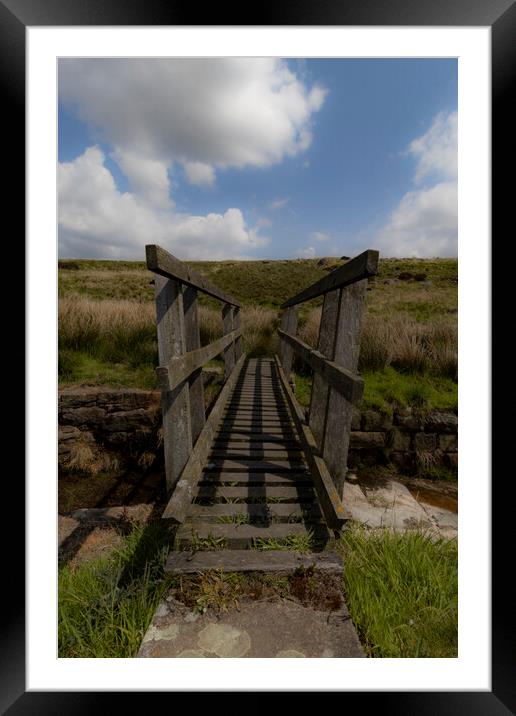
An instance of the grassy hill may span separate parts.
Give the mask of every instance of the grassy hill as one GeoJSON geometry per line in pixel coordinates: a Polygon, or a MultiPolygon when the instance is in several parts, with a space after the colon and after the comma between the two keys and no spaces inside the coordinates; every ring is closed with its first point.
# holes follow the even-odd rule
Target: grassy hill
{"type": "MultiPolygon", "coordinates": [[[[381,259],[378,276],[369,282],[361,347],[360,369],[366,383],[365,404],[387,409],[394,402],[424,408],[437,407],[457,409],[457,299],[458,264],[456,259],[381,259]]],[[[61,384],[81,383],[156,387],[154,368],[157,364],[153,277],[142,262],[83,260],[61,260],[59,264],[59,370],[61,384]]],[[[242,319],[246,349],[256,355],[271,354],[277,350],[277,328],[281,303],[341,264],[339,258],[286,260],[186,262],[243,303],[242,319]]],[[[220,303],[203,295],[201,299],[201,340],[205,345],[221,334],[220,303]]],[[[322,298],[302,305],[298,331],[305,342],[316,345],[322,298]]],[[[304,403],[308,398],[311,375],[298,365],[298,397],[304,403]]]]}

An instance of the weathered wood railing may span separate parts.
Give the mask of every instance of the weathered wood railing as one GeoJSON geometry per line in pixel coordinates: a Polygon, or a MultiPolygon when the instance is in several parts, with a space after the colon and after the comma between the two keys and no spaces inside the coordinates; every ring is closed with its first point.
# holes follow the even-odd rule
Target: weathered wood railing
{"type": "Polygon", "coordinates": [[[174,492],[174,499],[167,508],[170,516],[180,520],[190,500],[191,487],[200,473],[200,466],[206,458],[217,422],[220,418],[224,398],[230,391],[244,360],[239,313],[241,304],[159,246],[146,245],[147,268],[155,274],[159,367],[156,369],[162,393],[163,435],[167,491],[174,492]],[[223,337],[201,348],[197,291],[203,292],[222,302],[223,337]],[[223,352],[225,367],[225,384],[215,406],[206,421],[202,369],[206,362],[223,352]]]}
{"type": "Polygon", "coordinates": [[[320,500],[326,499],[328,470],[332,480],[338,500],[333,501],[325,512],[337,511],[342,496],[347,467],[347,459],[353,407],[360,402],[363,392],[363,381],[357,374],[363,308],[368,278],[377,274],[379,253],[373,250],[368,250],[338,268],[284,303],[279,333],[281,371],[294,412],[312,461],[312,470],[316,479],[325,483],[325,490],[320,491],[320,500]],[[317,351],[296,337],[298,320],[298,305],[321,295],[324,296],[317,351]],[[313,381],[307,424],[288,385],[291,380],[293,353],[313,369],[313,381]]]}

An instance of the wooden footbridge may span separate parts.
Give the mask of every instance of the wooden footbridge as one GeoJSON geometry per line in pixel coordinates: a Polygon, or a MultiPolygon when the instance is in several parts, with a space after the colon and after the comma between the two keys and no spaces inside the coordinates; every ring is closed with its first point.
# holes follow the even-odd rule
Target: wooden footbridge
{"type": "Polygon", "coordinates": [[[273,358],[248,358],[244,352],[240,318],[240,303],[158,246],[149,244],[146,248],[147,266],[155,275],[159,361],[157,371],[162,393],[163,433],[168,503],[162,517],[177,524],[176,538],[181,549],[169,558],[169,568],[187,570],[186,563],[193,561],[192,572],[200,565],[230,569],[274,566],[278,556],[274,551],[254,552],[248,549],[308,539],[313,551],[321,551],[330,538],[341,529],[349,516],[342,500],[353,406],[361,400],[364,382],[357,374],[360,332],[367,279],[377,273],[378,252],[369,250],[344,264],[284,303],[280,327],[280,355],[273,358]],[[201,348],[197,298],[199,290],[222,302],[223,337],[201,348]],[[317,351],[297,338],[298,304],[324,295],[317,351]],[[213,408],[206,417],[202,366],[221,353],[225,364],[224,384],[213,408]],[[313,370],[313,380],[310,406],[307,417],[294,396],[291,374],[294,354],[313,370]],[[209,551],[211,547],[224,545],[224,551],[209,551]]]}

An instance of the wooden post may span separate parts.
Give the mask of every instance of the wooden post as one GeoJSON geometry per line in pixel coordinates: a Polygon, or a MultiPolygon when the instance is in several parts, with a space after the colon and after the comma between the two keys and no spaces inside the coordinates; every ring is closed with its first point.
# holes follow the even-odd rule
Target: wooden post
{"type": "MultiPolygon", "coordinates": [[[[283,313],[281,319],[280,328],[285,332],[295,337],[297,333],[298,315],[298,305],[287,308],[283,313]]],[[[280,359],[284,373],[288,381],[291,382],[291,377],[293,353],[293,349],[282,338],[280,341],[280,359]]]]}
{"type": "MultiPolygon", "coordinates": [[[[197,290],[187,286],[183,286],[183,298],[186,353],[201,347],[198,313],[198,309],[197,290]]],[[[204,389],[203,385],[202,368],[198,368],[189,378],[189,393],[191,422],[192,442],[195,443],[205,423],[204,389]]]]}
{"type": "MultiPolygon", "coordinates": [[[[222,310],[223,331],[223,335],[226,335],[234,330],[234,308],[231,304],[225,303],[222,310]]],[[[228,379],[232,372],[235,364],[235,343],[233,342],[224,350],[223,354],[225,366],[225,381],[228,379]]]]}
{"type": "MultiPolygon", "coordinates": [[[[328,394],[325,428],[322,449],[322,455],[334,480],[335,486],[341,500],[347,471],[347,461],[352,417],[353,413],[353,405],[334,389],[330,388],[328,394]]],[[[367,285],[366,279],[339,290],[339,308],[336,328],[333,360],[341,366],[355,373],[357,372],[360,344],[360,336],[367,285]]]]}
{"type": "MultiPolygon", "coordinates": [[[[188,382],[186,381],[171,391],[162,391],[163,440],[164,446],[167,492],[171,492],[175,486],[191,452],[192,446],[192,439],[188,382]]],[[[183,295],[180,283],[155,274],[155,293],[156,305],[159,361],[161,365],[166,365],[172,357],[183,355],[185,351],[185,335],[184,324],[183,295]]]]}
{"type": "MultiPolygon", "coordinates": [[[[234,307],[233,314],[233,326],[235,330],[240,329],[241,325],[240,307],[234,307]]],[[[235,342],[235,361],[237,362],[241,356],[243,352],[243,340],[241,335],[235,342]]]]}
{"type": "MultiPolygon", "coordinates": [[[[329,387],[325,380],[320,374],[314,372],[309,412],[309,425],[322,455],[324,444],[329,387]]],[[[334,360],[335,337],[336,335],[340,293],[339,289],[325,294],[321,318],[317,348],[328,360],[334,360]]]]}

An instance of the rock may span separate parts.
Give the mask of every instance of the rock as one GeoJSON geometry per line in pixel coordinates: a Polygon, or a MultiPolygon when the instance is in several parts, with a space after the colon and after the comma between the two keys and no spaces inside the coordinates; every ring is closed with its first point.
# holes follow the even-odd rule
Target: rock
{"type": "Polygon", "coordinates": [[[414,446],[415,450],[420,451],[426,451],[431,452],[436,450],[437,446],[437,437],[435,434],[423,433],[417,433],[414,437],[414,446]]]}
{"type": "Polygon", "coordinates": [[[390,429],[392,426],[392,416],[378,411],[368,410],[362,414],[362,429],[365,431],[384,431],[390,429]]]}
{"type": "Polygon", "coordinates": [[[352,411],[352,415],[351,430],[354,431],[360,431],[361,427],[361,413],[359,409],[355,407],[353,407],[352,411]]]}
{"type": "Polygon", "coordinates": [[[415,462],[413,453],[405,451],[394,451],[390,453],[389,458],[390,462],[395,466],[402,472],[414,472],[414,464],[415,462]]]}
{"type": "Polygon", "coordinates": [[[382,432],[370,432],[357,431],[351,432],[350,439],[350,448],[383,448],[385,445],[385,434],[382,432]]]}
{"type": "Polygon", "coordinates": [[[392,429],[388,436],[388,446],[395,451],[406,451],[410,450],[411,437],[410,433],[403,432],[397,429],[392,429]]]}
{"type": "Polygon", "coordinates": [[[458,450],[458,444],[457,435],[445,434],[439,436],[439,447],[442,451],[447,452],[454,452],[458,450]]]}
{"type": "Polygon", "coordinates": [[[424,422],[421,416],[411,408],[407,407],[398,407],[394,416],[394,423],[407,429],[416,431],[418,430],[422,431],[424,428],[424,422]]]}
{"type": "Polygon", "coordinates": [[[154,420],[152,415],[147,411],[142,408],[129,411],[119,411],[115,413],[106,414],[103,424],[103,429],[108,432],[126,432],[145,427],[152,427],[154,420]]]}
{"type": "Polygon", "coordinates": [[[432,411],[426,416],[424,427],[426,431],[452,434],[457,433],[458,427],[458,419],[455,413],[439,411],[432,411]]]}
{"type": "Polygon", "coordinates": [[[104,419],[106,414],[104,410],[96,406],[92,406],[90,407],[79,407],[72,410],[67,409],[62,411],[59,416],[60,423],[76,426],[87,425],[97,427],[101,424],[104,419]]]}
{"type": "Polygon", "coordinates": [[[63,426],[59,426],[58,433],[58,439],[60,443],[67,441],[74,440],[78,439],[82,433],[80,429],[74,426],[65,425],[63,426]]]}
{"type": "Polygon", "coordinates": [[[445,464],[449,467],[454,470],[458,468],[458,453],[456,452],[445,453],[445,464]]]}

